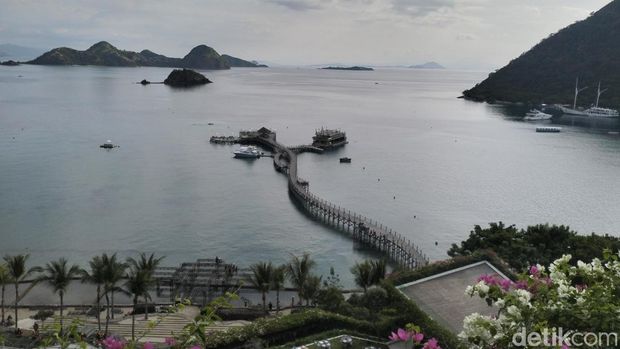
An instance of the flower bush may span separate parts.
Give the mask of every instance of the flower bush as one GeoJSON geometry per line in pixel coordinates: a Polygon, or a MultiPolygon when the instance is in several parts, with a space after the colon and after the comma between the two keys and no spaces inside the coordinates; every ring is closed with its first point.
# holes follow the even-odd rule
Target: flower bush
{"type": "MultiPolygon", "coordinates": [[[[466,317],[459,337],[466,342],[469,348],[525,348],[536,347],[523,339],[524,336],[534,333],[541,334],[541,346],[552,348],[580,347],[572,340],[577,337],[562,336],[562,332],[602,334],[603,333],[615,333],[620,327],[620,267],[619,256],[607,250],[603,254],[603,259],[594,258],[589,264],[578,260],[575,266],[570,264],[571,255],[565,255],[551,263],[548,267],[536,265],[530,267],[528,273],[521,275],[516,282],[496,278],[486,275],[481,276],[475,285],[467,287],[466,294],[480,297],[497,310],[496,316],[487,316],[475,313],[466,317]]],[[[604,347],[598,342],[598,347],[604,347]]]]}
{"type": "Polygon", "coordinates": [[[406,343],[408,348],[436,349],[442,349],[435,338],[430,339],[423,343],[424,338],[424,334],[420,332],[420,328],[412,324],[407,324],[406,329],[400,328],[398,329],[389,336],[389,339],[394,342],[402,342],[406,343]]]}

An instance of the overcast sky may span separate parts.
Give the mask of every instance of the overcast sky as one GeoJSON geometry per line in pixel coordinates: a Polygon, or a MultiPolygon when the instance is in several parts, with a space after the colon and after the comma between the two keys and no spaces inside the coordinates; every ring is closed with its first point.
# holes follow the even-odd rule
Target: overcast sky
{"type": "Polygon", "coordinates": [[[10,43],[47,49],[61,45],[84,50],[97,41],[105,40],[119,48],[137,51],[147,48],[169,56],[182,57],[193,47],[203,43],[213,47],[220,53],[272,63],[298,65],[334,63],[380,65],[405,65],[436,61],[451,68],[480,69],[484,70],[498,68],[528,49],[545,37],[603,7],[610,0],[205,0],[143,1],[121,0],[0,0],[0,43],[10,43]]]}

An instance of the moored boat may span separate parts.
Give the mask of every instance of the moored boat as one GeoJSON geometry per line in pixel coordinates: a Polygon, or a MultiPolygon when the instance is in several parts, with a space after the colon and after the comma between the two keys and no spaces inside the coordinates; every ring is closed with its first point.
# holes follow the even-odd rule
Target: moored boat
{"type": "Polygon", "coordinates": [[[561,132],[562,128],[561,127],[545,126],[539,126],[541,127],[536,127],[536,132],[547,133],[557,133],[561,132]]]}
{"type": "Polygon", "coordinates": [[[242,146],[237,150],[233,152],[235,158],[258,158],[262,155],[261,154],[255,146],[242,146]]]}
{"type": "Polygon", "coordinates": [[[339,159],[340,163],[351,163],[351,158],[347,157],[343,157],[339,159]]]}
{"type": "Polygon", "coordinates": [[[532,109],[525,115],[524,120],[529,121],[548,120],[552,118],[552,114],[548,114],[536,109],[532,109]]]}

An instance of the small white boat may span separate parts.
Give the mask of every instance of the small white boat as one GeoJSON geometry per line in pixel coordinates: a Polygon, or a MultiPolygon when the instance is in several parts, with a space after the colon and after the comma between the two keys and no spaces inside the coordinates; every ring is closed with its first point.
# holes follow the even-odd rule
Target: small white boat
{"type": "Polygon", "coordinates": [[[536,109],[532,109],[525,115],[524,120],[529,121],[548,120],[552,118],[552,115],[548,114],[536,109]]]}
{"type": "Polygon", "coordinates": [[[261,154],[255,146],[242,146],[237,150],[233,152],[235,158],[258,158],[262,155],[261,154]]]}
{"type": "Polygon", "coordinates": [[[545,126],[541,126],[536,128],[536,132],[549,133],[557,133],[561,132],[562,128],[560,127],[545,126]]]}

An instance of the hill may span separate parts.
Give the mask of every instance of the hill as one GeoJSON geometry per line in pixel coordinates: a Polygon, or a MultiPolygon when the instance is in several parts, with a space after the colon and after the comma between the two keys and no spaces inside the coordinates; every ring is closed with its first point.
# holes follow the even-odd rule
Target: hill
{"type": "Polygon", "coordinates": [[[158,54],[148,50],[137,52],[121,50],[107,42],[102,41],[92,46],[86,50],[81,51],[65,47],[56,48],[47,52],[35,59],[26,63],[32,64],[47,65],[88,65],[134,67],[137,66],[170,67],[201,69],[229,69],[233,65],[229,64],[229,58],[236,59],[235,63],[242,62],[253,63],[229,56],[222,56],[214,49],[205,45],[200,45],[193,48],[187,55],[182,58],[173,58],[158,54]]]}
{"type": "Polygon", "coordinates": [[[225,54],[224,53],[221,57],[227,62],[229,66],[234,67],[269,67],[266,65],[257,63],[256,61],[248,61],[235,57],[225,54]]]}
{"type": "Polygon", "coordinates": [[[409,66],[411,67],[409,68],[420,69],[445,69],[445,67],[436,62],[425,62],[427,63],[416,65],[409,66]]]}
{"type": "Polygon", "coordinates": [[[487,79],[470,89],[463,92],[464,97],[479,101],[493,101],[497,100],[513,102],[552,103],[573,104],[575,79],[579,77],[581,87],[590,86],[587,90],[580,93],[579,100],[581,105],[589,105],[595,101],[596,85],[601,80],[603,89],[608,87],[609,91],[601,96],[600,102],[602,106],[620,107],[620,42],[617,38],[620,37],[620,0],[614,0],[585,20],[577,22],[551,35],[504,67],[489,75],[487,79]]]}

